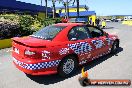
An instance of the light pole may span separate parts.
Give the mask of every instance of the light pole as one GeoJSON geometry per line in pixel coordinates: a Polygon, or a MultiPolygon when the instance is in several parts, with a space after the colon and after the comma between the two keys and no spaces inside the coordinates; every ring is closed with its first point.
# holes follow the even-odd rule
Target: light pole
{"type": "Polygon", "coordinates": [[[41,7],[42,5],[42,0],[41,1],[41,7]]]}
{"type": "Polygon", "coordinates": [[[65,8],[65,17],[66,15],[68,19],[69,17],[69,4],[71,0],[63,0],[63,1],[65,8]]]}
{"type": "Polygon", "coordinates": [[[68,0],[67,1],[67,18],[69,18],[69,4],[68,0]]]}
{"type": "Polygon", "coordinates": [[[67,15],[66,12],[67,14],[66,10],[66,6],[67,8],[66,3],[65,1],[64,4],[65,10],[65,14],[64,18],[66,19],[67,15]]]}
{"type": "Polygon", "coordinates": [[[46,14],[45,18],[47,18],[47,13],[48,15],[47,8],[47,0],[45,0],[45,2],[46,12],[45,16],[46,14]]]}
{"type": "Polygon", "coordinates": [[[68,0],[63,0],[64,5],[65,9],[65,19],[68,18],[67,15],[67,10],[68,12],[67,8],[67,4],[68,0]]]}

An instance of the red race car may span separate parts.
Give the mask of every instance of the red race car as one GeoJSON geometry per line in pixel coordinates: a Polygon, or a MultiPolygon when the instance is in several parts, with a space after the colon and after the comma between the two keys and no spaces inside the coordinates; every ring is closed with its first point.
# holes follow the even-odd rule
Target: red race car
{"type": "Polygon", "coordinates": [[[77,66],[84,64],[97,58],[107,54],[111,52],[113,53],[116,52],[119,46],[119,38],[115,35],[111,35],[105,32],[97,27],[92,26],[81,23],[58,23],[60,24],[56,24],[49,26],[45,27],[37,32],[27,37],[19,38],[18,37],[14,38],[13,39],[13,44],[12,42],[13,48],[12,54],[13,58],[13,61],[16,67],[20,70],[27,74],[34,75],[46,75],[58,73],[62,76],[65,77],[70,76],[76,70],[77,66]]]}

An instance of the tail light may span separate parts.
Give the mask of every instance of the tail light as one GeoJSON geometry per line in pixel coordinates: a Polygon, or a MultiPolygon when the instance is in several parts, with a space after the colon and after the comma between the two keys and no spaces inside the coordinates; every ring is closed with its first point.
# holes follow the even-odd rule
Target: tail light
{"type": "Polygon", "coordinates": [[[40,59],[41,58],[43,60],[49,60],[51,58],[52,54],[53,53],[49,53],[51,52],[45,50],[41,52],[37,52],[29,50],[25,50],[24,54],[26,58],[27,56],[27,58],[40,59]]]}
{"type": "Polygon", "coordinates": [[[24,52],[25,56],[32,58],[30,57],[35,57],[36,53],[36,52],[28,50],[25,50],[25,54],[24,52]]]}
{"type": "Polygon", "coordinates": [[[25,50],[25,55],[34,55],[35,53],[35,52],[27,50],[25,50]]]}

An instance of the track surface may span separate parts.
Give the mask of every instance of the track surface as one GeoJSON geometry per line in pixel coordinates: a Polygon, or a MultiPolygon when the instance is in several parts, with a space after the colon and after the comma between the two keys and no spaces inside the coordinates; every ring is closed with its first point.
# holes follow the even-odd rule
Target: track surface
{"type": "MultiPolygon", "coordinates": [[[[121,42],[120,43],[120,47],[118,53],[115,55],[109,55],[105,56],[91,62],[84,66],[86,71],[87,69],[89,73],[89,78],[94,79],[128,79],[132,80],[132,26],[123,25],[120,23],[107,23],[107,29],[103,29],[109,33],[117,34],[119,37],[121,42]]],[[[32,76],[27,76],[22,72],[15,68],[16,67],[12,64],[11,49],[12,48],[6,48],[8,49],[4,49],[0,50],[0,88],[79,88],[83,87],[79,84],[78,79],[81,73],[81,68],[79,68],[78,72],[73,76],[67,79],[61,78],[57,75],[43,76],[38,76],[30,77],[32,76]]],[[[132,86],[126,87],[116,87],[110,86],[109,88],[132,88],[132,86]]],[[[108,87],[100,87],[94,86],[96,87],[85,87],[88,88],[106,88],[108,87]]]]}

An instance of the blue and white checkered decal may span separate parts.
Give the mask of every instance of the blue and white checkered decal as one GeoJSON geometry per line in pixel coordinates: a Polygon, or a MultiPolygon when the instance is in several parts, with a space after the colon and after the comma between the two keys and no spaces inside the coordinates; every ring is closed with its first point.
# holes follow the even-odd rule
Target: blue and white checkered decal
{"type": "Polygon", "coordinates": [[[96,49],[101,48],[105,45],[103,41],[101,40],[92,40],[92,43],[95,45],[96,49]]]}
{"type": "Polygon", "coordinates": [[[89,43],[85,42],[78,42],[80,43],[68,44],[69,48],[73,50],[76,54],[79,54],[88,52],[92,50],[92,47],[89,43]]]}
{"type": "Polygon", "coordinates": [[[106,38],[106,40],[108,43],[108,45],[112,45],[113,43],[112,39],[110,38],[106,38]]]}
{"type": "Polygon", "coordinates": [[[55,66],[59,66],[58,65],[61,60],[57,60],[53,61],[40,63],[32,64],[27,64],[23,62],[21,62],[17,60],[14,58],[13,57],[13,61],[18,65],[23,68],[31,70],[35,70],[40,69],[47,68],[55,66]]]}

